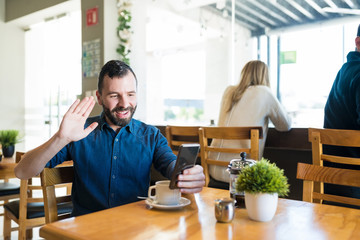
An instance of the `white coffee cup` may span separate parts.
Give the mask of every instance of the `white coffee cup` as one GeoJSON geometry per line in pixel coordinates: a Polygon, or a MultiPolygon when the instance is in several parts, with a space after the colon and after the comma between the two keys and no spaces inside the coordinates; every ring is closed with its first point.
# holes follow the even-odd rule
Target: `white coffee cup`
{"type": "Polygon", "coordinates": [[[154,185],[149,187],[148,193],[148,197],[155,203],[163,205],[175,205],[179,204],[181,197],[181,192],[177,189],[171,189],[169,188],[170,182],[170,180],[164,180],[162,181],[157,181],[154,185]],[[155,189],[155,195],[152,195],[152,190],[155,189]]]}

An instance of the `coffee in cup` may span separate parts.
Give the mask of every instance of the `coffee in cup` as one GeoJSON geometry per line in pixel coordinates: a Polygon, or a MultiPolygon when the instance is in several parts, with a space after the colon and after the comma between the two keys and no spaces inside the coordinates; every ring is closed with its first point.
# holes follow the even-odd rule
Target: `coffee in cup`
{"type": "Polygon", "coordinates": [[[181,197],[181,193],[179,189],[171,189],[169,188],[170,182],[170,180],[165,180],[161,181],[157,181],[152,187],[151,185],[148,191],[148,197],[155,203],[163,205],[175,205],[179,204],[181,197]],[[155,191],[155,195],[152,195],[152,190],[154,189],[155,191]]]}

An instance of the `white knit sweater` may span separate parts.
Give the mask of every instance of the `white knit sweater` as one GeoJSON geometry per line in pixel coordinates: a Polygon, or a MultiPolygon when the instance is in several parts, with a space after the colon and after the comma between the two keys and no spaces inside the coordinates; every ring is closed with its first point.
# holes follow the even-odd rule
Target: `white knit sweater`
{"type": "MultiPolygon", "coordinates": [[[[259,158],[262,158],[267,135],[269,119],[271,120],[277,130],[282,131],[289,131],[291,127],[291,120],[280,103],[272,93],[270,88],[262,85],[248,87],[239,102],[235,104],[230,112],[225,112],[223,105],[221,108],[218,126],[263,126],[263,139],[260,139],[259,154],[259,158]]],[[[211,145],[214,146],[225,146],[231,148],[231,147],[250,148],[250,140],[222,140],[214,139],[211,145]]],[[[229,174],[226,170],[226,167],[216,166],[210,165],[209,170],[211,176],[218,181],[229,182],[229,174]]],[[[214,159],[228,161],[236,158],[240,158],[239,154],[231,154],[223,153],[210,156],[214,159]]],[[[230,86],[225,90],[223,98],[228,94],[230,89],[234,88],[234,86],[230,86]]],[[[222,100],[222,106],[224,101],[222,100]]]]}

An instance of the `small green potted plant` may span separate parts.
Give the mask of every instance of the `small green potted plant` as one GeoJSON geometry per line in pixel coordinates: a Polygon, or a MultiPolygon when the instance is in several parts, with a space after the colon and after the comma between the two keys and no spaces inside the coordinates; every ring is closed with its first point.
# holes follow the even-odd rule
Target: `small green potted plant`
{"type": "Polygon", "coordinates": [[[244,168],[237,179],[236,186],[237,191],[245,191],[245,204],[250,218],[257,221],[270,221],[275,214],[277,208],[278,196],[287,196],[289,189],[288,179],[284,174],[283,170],[278,168],[275,163],[271,163],[266,159],[263,158],[255,164],[244,168]]]}
{"type": "Polygon", "coordinates": [[[15,144],[19,142],[20,142],[19,135],[19,131],[17,130],[1,130],[0,133],[0,143],[2,146],[2,152],[5,158],[6,157],[12,157],[14,153],[15,149],[15,144]]]}

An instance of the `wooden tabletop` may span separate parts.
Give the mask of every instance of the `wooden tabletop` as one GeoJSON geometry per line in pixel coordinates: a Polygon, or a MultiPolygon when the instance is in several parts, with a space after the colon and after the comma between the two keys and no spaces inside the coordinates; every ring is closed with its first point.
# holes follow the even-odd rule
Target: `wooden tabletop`
{"type": "Polygon", "coordinates": [[[57,239],[165,239],[204,239],[208,240],[217,239],[312,239],[320,240],[327,239],[360,239],[360,210],[325,205],[315,204],[292,200],[280,199],[275,217],[269,222],[258,222],[250,220],[245,209],[236,209],[234,220],[230,223],[218,223],[215,218],[214,209],[214,199],[229,196],[229,191],[211,188],[205,188],[201,193],[192,195],[184,195],[193,202],[181,210],[167,210],[147,209],[145,201],[141,201],[90,214],[64,220],[43,226],[40,230],[40,236],[50,240],[57,239]]]}

